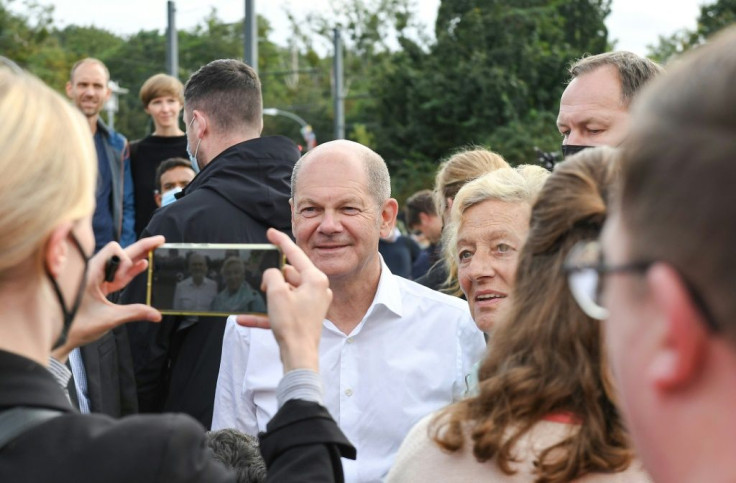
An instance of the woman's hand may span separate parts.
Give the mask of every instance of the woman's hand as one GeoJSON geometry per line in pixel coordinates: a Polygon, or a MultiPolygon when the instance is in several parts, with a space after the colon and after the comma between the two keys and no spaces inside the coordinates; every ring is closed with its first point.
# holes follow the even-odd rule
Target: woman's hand
{"type": "Polygon", "coordinates": [[[148,268],[148,252],[164,243],[164,236],[155,236],[142,239],[124,249],[117,242],[111,242],[96,254],[89,261],[85,291],[78,311],[71,326],[66,343],[52,352],[52,356],[61,362],[65,361],[70,351],[76,347],[95,341],[108,331],[126,322],[137,320],[160,321],[162,316],[157,310],[144,304],[117,305],[109,301],[107,295],[122,289],[137,275],[148,268]],[[120,263],[111,282],[105,281],[105,271],[108,260],[114,256],[119,257],[120,263]]]}

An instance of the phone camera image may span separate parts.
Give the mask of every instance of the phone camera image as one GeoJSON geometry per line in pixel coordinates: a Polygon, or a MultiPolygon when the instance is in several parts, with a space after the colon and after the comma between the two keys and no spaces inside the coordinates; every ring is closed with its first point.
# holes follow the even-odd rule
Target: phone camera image
{"type": "Polygon", "coordinates": [[[267,244],[247,245],[207,244],[165,244],[150,253],[148,278],[148,304],[165,314],[200,315],[223,315],[253,313],[266,314],[266,295],[260,289],[263,272],[269,268],[282,268],[283,256],[276,246],[267,244]]]}

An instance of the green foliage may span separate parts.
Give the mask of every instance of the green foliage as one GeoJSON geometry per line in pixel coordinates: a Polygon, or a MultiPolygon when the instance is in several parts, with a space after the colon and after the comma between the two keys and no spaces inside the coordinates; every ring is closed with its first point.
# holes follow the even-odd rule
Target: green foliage
{"type": "Polygon", "coordinates": [[[552,152],[559,151],[561,143],[561,137],[555,128],[556,122],[556,113],[549,111],[530,111],[524,119],[513,121],[496,129],[485,139],[483,144],[487,146],[492,150],[503,154],[504,158],[512,165],[527,164],[538,164],[535,147],[545,152],[552,152]]]}
{"type": "Polygon", "coordinates": [[[20,3],[26,13],[16,13],[16,9],[11,10],[11,5],[20,6],[13,0],[0,0],[0,54],[14,61],[19,65],[27,69],[33,69],[37,76],[56,89],[62,89],[66,77],[63,71],[67,66],[64,53],[51,34],[53,7],[40,5],[33,0],[26,0],[20,3]]]}
{"type": "Polygon", "coordinates": [[[736,0],[718,0],[713,3],[701,5],[695,30],[682,29],[668,36],[660,36],[657,46],[649,46],[649,55],[654,59],[662,63],[666,63],[690,49],[706,42],[707,38],[726,27],[736,24],[736,0]]]}
{"type": "MultiPolygon", "coordinates": [[[[349,138],[370,146],[383,155],[389,165],[395,195],[401,200],[416,190],[432,186],[437,163],[464,145],[486,145],[513,163],[536,163],[535,146],[545,151],[558,151],[560,140],[555,127],[559,99],[568,77],[567,67],[575,58],[610,50],[605,22],[612,0],[441,0],[432,40],[414,15],[419,0],[334,0],[330,9],[312,12],[305,21],[290,16],[292,37],[288,46],[280,46],[269,40],[272,33],[268,20],[258,17],[259,65],[265,107],[274,107],[297,114],[312,126],[319,143],[333,139],[332,46],[333,28],[340,27],[344,43],[345,99],[346,132],[349,138]]],[[[90,26],[54,27],[52,7],[42,7],[33,0],[0,0],[0,51],[63,92],[73,62],[89,55],[99,58],[109,67],[113,79],[130,92],[120,97],[115,127],[133,140],[147,135],[152,126],[137,97],[141,85],[150,75],[165,71],[165,36],[163,31],[140,31],[127,37],[90,26]]],[[[222,22],[213,8],[196,27],[179,32],[179,78],[184,81],[202,65],[217,58],[243,58],[243,22],[222,22]]],[[[736,0],[720,0],[702,7],[696,30],[680,32],[660,42],[658,53],[663,60],[701,43],[713,32],[735,21],[736,0]]],[[[299,124],[288,118],[265,116],[264,135],[283,134],[304,145],[299,124]]]]}
{"type": "Polygon", "coordinates": [[[496,0],[450,0],[441,2],[435,29],[437,40],[428,53],[407,41],[402,44],[403,50],[393,55],[392,65],[379,73],[379,81],[374,83],[377,101],[376,112],[379,118],[378,147],[387,159],[393,172],[404,170],[409,161],[437,162],[462,145],[487,144],[512,162],[535,162],[534,147],[557,151],[559,142],[554,123],[560,96],[568,76],[567,67],[571,61],[587,53],[599,53],[609,48],[604,20],[610,11],[610,1],[572,0],[528,0],[512,2],[496,0]]]}

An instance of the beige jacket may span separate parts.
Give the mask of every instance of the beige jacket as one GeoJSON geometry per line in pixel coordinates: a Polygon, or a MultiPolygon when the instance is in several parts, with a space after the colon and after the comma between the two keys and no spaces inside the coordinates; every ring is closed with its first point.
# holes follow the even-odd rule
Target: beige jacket
{"type": "MultiPolygon", "coordinates": [[[[478,462],[472,454],[472,442],[468,441],[461,450],[451,453],[444,452],[429,436],[428,431],[430,423],[435,414],[426,417],[414,426],[401,445],[393,466],[386,479],[387,483],[423,482],[464,483],[477,481],[490,482],[533,482],[535,478],[533,471],[534,456],[542,450],[567,436],[574,426],[562,423],[542,421],[538,423],[520,440],[516,455],[519,461],[511,466],[517,471],[512,475],[504,474],[492,460],[482,463],[478,462]]],[[[634,461],[626,471],[610,474],[597,473],[587,475],[575,481],[582,483],[652,483],[639,461],[634,461]]]]}

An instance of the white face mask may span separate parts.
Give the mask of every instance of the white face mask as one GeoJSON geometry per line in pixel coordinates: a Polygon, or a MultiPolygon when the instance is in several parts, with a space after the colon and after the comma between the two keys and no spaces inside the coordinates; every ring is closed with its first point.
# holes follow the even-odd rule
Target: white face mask
{"type": "MultiPolygon", "coordinates": [[[[186,151],[189,157],[192,168],[197,175],[200,171],[200,169],[196,158],[201,141],[200,137],[194,152],[193,154],[190,149],[189,143],[187,140],[186,151]]],[[[195,119],[196,118],[192,118],[188,128],[190,130],[195,119]]],[[[162,201],[162,207],[164,204],[162,201]]]]}
{"type": "Polygon", "coordinates": [[[163,193],[162,192],[161,203],[162,207],[170,204],[176,201],[175,194],[181,192],[183,188],[177,187],[163,193]]]}

